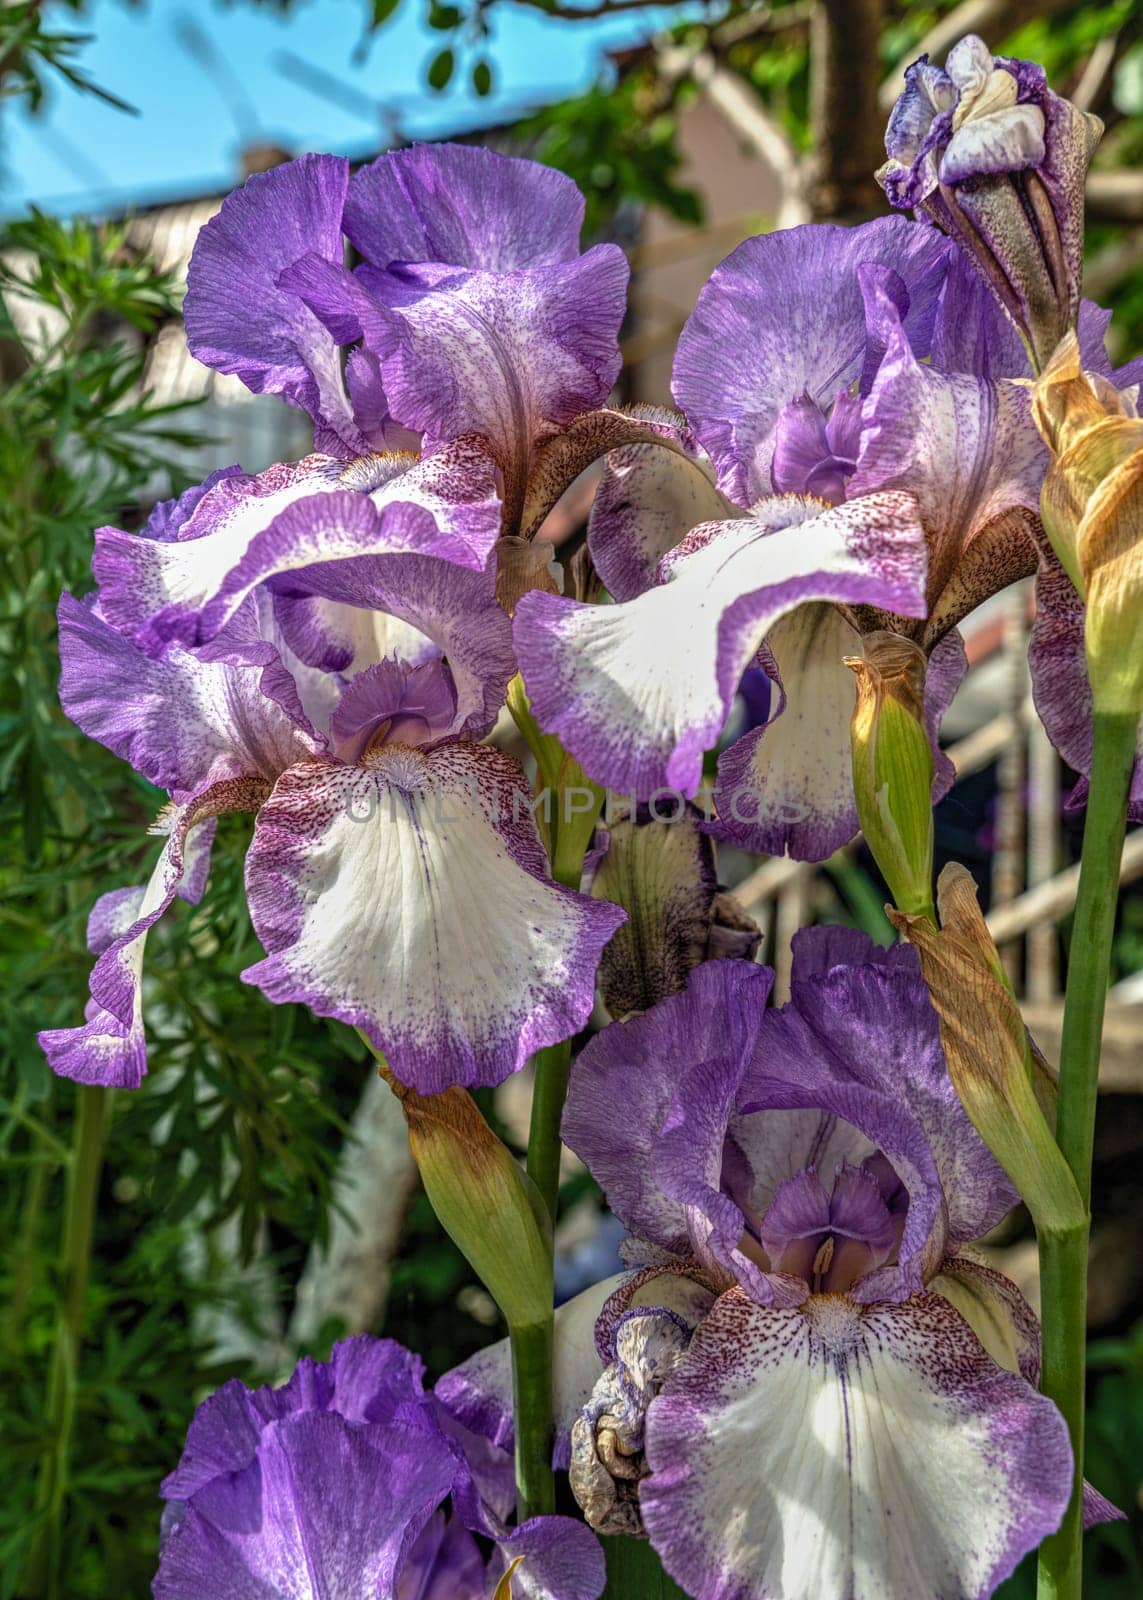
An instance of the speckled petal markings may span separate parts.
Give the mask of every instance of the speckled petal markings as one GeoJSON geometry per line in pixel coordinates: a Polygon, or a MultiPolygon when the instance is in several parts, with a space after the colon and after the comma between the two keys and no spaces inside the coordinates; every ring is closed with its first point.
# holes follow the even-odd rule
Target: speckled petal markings
{"type": "Polygon", "coordinates": [[[618,908],[558,886],[549,878],[523,773],[509,757],[488,747],[449,745],[427,753],[400,746],[380,748],[357,767],[297,766],[284,775],[259,817],[247,863],[247,887],[254,925],[269,955],[243,975],[277,1001],[297,1000],[367,1031],[401,1079],[426,1094],[453,1084],[494,1084],[520,1068],[532,1051],[574,1033],[590,1013],[598,955],[624,915],[618,908]]]}
{"type": "Polygon", "coordinates": [[[697,1331],[686,1357],[648,1413],[646,1452],[652,1475],[641,1484],[640,1501],[646,1526],[666,1568],[698,1600],[942,1600],[984,1600],[1024,1555],[1059,1524],[1070,1487],[1071,1454],[1066,1429],[1056,1409],[1022,1378],[998,1368],[957,1313],[940,1296],[920,1295],[904,1305],[856,1309],[840,1296],[815,1297],[801,1310],[760,1309],[738,1290],[723,1296],[697,1331]]]}

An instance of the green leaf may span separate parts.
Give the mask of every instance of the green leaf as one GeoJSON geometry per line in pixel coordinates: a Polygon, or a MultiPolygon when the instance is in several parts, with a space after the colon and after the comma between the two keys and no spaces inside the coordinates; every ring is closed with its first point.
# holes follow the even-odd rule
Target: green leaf
{"type": "Polygon", "coordinates": [[[493,86],[493,76],[491,64],[486,60],[480,58],[472,67],[472,86],[475,93],[482,98],[490,94],[493,86]]]}
{"type": "Polygon", "coordinates": [[[461,11],[454,5],[433,3],[430,7],[427,20],[430,27],[437,31],[451,31],[459,27],[463,19],[461,11]]]}
{"type": "Polygon", "coordinates": [[[427,79],[430,88],[437,92],[443,91],[451,80],[455,65],[455,54],[451,48],[445,48],[434,57],[428,68],[427,79]]]}
{"type": "Polygon", "coordinates": [[[373,0],[371,27],[375,30],[379,28],[391,18],[398,8],[401,0],[373,0]]]}

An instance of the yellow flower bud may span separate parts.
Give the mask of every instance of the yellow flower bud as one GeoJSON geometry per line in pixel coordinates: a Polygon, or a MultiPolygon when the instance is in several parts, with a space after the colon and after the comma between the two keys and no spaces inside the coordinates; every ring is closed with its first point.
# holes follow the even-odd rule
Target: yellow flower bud
{"type": "Polygon", "coordinates": [[[1033,1052],[1020,1012],[977,900],[974,880],[965,868],[953,862],[944,869],[938,883],[939,932],[928,919],[888,909],[890,920],[918,951],[924,978],[940,1021],[941,1039],[951,1079],[970,1120],[1024,1198],[1039,1231],[1062,1230],[1082,1222],[1085,1207],[1043,1112],[1037,1077],[1043,1070],[1033,1052]]]}
{"type": "Polygon", "coordinates": [[[470,1094],[455,1086],[438,1095],[425,1097],[399,1083],[382,1063],[381,1073],[400,1101],[407,1122],[410,1144],[428,1197],[439,1220],[489,1290],[513,1330],[544,1324],[550,1319],[553,1297],[550,1219],[534,1185],[500,1139],[491,1130],[470,1094]]]}
{"type": "Polygon", "coordinates": [[[1053,456],[1041,493],[1042,521],[1052,547],[1085,602],[1085,650],[1096,711],[1137,715],[1143,706],[1143,423],[1129,394],[1118,391],[1108,379],[1082,369],[1076,335],[1068,333],[1035,386],[1033,408],[1037,425],[1053,456]]]}
{"type": "Polygon", "coordinates": [[[857,696],[851,727],[853,779],[858,813],[864,835],[898,908],[906,912],[932,916],[933,817],[931,796],[933,777],[932,752],[924,723],[923,700],[926,665],[925,653],[911,640],[884,630],[863,637],[863,656],[845,659],[857,678],[857,696]]]}

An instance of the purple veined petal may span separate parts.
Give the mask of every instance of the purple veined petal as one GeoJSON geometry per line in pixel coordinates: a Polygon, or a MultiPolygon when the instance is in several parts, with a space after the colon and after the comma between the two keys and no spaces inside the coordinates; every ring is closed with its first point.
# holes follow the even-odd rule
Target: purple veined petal
{"type": "Polygon", "coordinates": [[[794,496],[763,501],[743,520],[703,525],[662,562],[660,584],[627,603],[599,608],[536,592],[523,597],[517,608],[513,631],[517,654],[536,716],[546,730],[557,734],[590,776],[622,793],[644,799],[663,787],[693,796],[701,782],[703,753],[714,745],[730,711],[737,686],[770,629],[799,603],[828,599],[922,615],[925,562],[922,531],[910,495],[873,495],[832,509],[794,496]]]}
{"type": "MultiPolygon", "coordinates": [[[[604,1364],[595,1344],[595,1323],[610,1297],[628,1280],[629,1274],[618,1274],[588,1288],[556,1309],[554,1327],[553,1382],[553,1413],[555,1433],[552,1464],[566,1469],[569,1457],[571,1427],[589,1397],[604,1364]]],[[[510,1342],[505,1339],[477,1353],[439,1379],[434,1392],[446,1411],[467,1428],[489,1441],[499,1449],[510,1452],[514,1444],[510,1342]]]]}
{"type": "Polygon", "coordinates": [[[485,1563],[474,1538],[457,1516],[446,1519],[444,1512],[437,1511],[432,1516],[407,1557],[397,1580],[395,1600],[485,1600],[486,1581],[485,1563]]]}
{"type": "Polygon", "coordinates": [[[335,1343],[328,1363],[303,1358],[286,1384],[248,1389],[238,1378],[229,1381],[200,1404],[190,1424],[180,1462],[162,1483],[161,1492],[165,1499],[187,1500],[215,1478],[235,1473],[255,1459],[262,1431],[272,1422],[313,1411],[333,1411],[351,1422],[402,1422],[415,1426],[419,1410],[424,1410],[422,1426],[431,1436],[437,1432],[425,1402],[423,1383],[424,1367],[419,1357],[393,1340],[357,1335],[335,1343]]]}
{"type": "Polygon", "coordinates": [[[450,744],[430,752],[382,746],[356,768],[301,764],[282,776],[258,818],[245,872],[252,920],[268,956],[241,975],[277,1002],[300,1002],[362,1029],[385,1055],[395,1075],[423,1094],[438,1093],[450,1085],[497,1084],[519,1068],[534,1050],[575,1033],[592,1010],[595,971],[602,948],[624,916],[618,908],[555,884],[548,873],[523,772],[511,758],[489,747],[450,744]]]}
{"type": "Polygon", "coordinates": [[[827,602],[811,602],[797,607],[779,620],[766,637],[784,694],[772,721],[745,734],[720,755],[713,798],[718,819],[709,825],[714,836],[751,851],[812,861],[823,860],[854,837],[859,827],[853,793],[850,727],[855,699],[854,678],[843,657],[860,653],[860,635],[840,609],[827,602]]]}
{"type": "Polygon", "coordinates": [[[1010,316],[1006,313],[983,276],[959,248],[952,253],[939,300],[933,334],[932,366],[943,373],[957,372],[992,381],[1031,377],[1031,368],[1026,349],[1010,316]]]}
{"type": "Polygon", "coordinates": [[[610,1208],[632,1232],[671,1253],[696,1256],[725,1277],[732,1273],[750,1282],[753,1292],[768,1297],[771,1292],[757,1266],[737,1250],[745,1227],[742,1211],[723,1189],[724,1146],[739,1087],[759,1034],[772,982],[771,970],[745,962],[715,960],[693,969],[684,992],[665,998],[649,1011],[602,1030],[578,1057],[563,1118],[563,1140],[584,1160],[603,1189],[610,1208]]]}
{"type": "Polygon", "coordinates": [[[457,709],[456,689],[447,666],[434,659],[414,668],[397,658],[390,658],[363,671],[350,681],[331,719],[331,729],[338,758],[349,763],[357,762],[372,743],[381,742],[420,745],[433,743],[453,732],[457,709]]]}
{"type": "Polygon", "coordinates": [[[293,718],[266,693],[261,666],[202,660],[176,643],[165,647],[159,656],[148,656],[104,621],[90,601],[78,601],[65,591],[58,607],[61,666],[60,697],[65,712],[89,737],[96,738],[159,787],[184,793],[197,791],[223,780],[255,772],[270,780],[314,749],[312,733],[300,711],[293,718]]]}
{"type": "Polygon", "coordinates": [[[493,573],[476,572],[430,556],[399,554],[322,562],[273,582],[280,617],[287,606],[292,614],[287,632],[295,647],[326,669],[359,674],[411,640],[421,664],[443,653],[456,695],[455,717],[448,731],[480,739],[493,727],[516,667],[509,619],[496,600],[493,573]]]}
{"type": "Polygon", "coordinates": [[[141,537],[166,541],[179,538],[183,528],[193,515],[202,499],[219,483],[231,479],[248,477],[238,464],[211,472],[203,482],[184,491],[180,496],[156,503],[141,531],[141,537]]]}
{"type": "Polygon", "coordinates": [[[547,1515],[535,1517],[514,1528],[507,1538],[500,1542],[490,1565],[490,1578],[497,1579],[519,1559],[519,1565],[512,1571],[511,1588],[512,1600],[598,1600],[603,1593],[607,1579],[603,1549],[596,1535],[582,1521],[565,1516],[547,1515]]]}
{"type": "Polygon", "coordinates": [[[373,304],[360,312],[366,347],[379,358],[382,380],[392,409],[404,424],[425,434],[430,450],[461,435],[478,434],[486,437],[504,472],[510,524],[519,516],[530,453],[549,433],[606,401],[621,365],[617,334],[625,311],[628,268],[623,252],[615,245],[598,245],[576,259],[512,272],[493,272],[429,265],[404,265],[384,271],[366,266],[358,269],[358,280],[373,304]]]}
{"type": "Polygon", "coordinates": [[[271,602],[283,639],[302,662],[321,671],[352,676],[394,655],[414,666],[441,658],[441,648],[420,629],[396,616],[367,607],[326,600],[323,596],[275,593],[271,602]]]}
{"type": "MultiPolygon", "coordinates": [[[[1091,766],[1093,716],[1091,690],[1086,668],[1084,644],[1084,604],[1071,581],[1052,553],[1044,554],[1036,581],[1036,612],[1029,638],[1029,659],[1035,708],[1051,741],[1065,763],[1081,775],[1068,803],[1069,811],[1086,807],[1091,766]]],[[[1143,732],[1141,728],[1129,793],[1128,817],[1132,822],[1143,822],[1143,732]]]]}
{"type": "Polygon", "coordinates": [[[345,211],[345,233],[369,263],[382,268],[393,262],[433,262],[498,273],[570,261],[577,256],[584,211],[584,199],[572,180],[546,166],[476,146],[442,143],[386,153],[352,176],[345,211]]]}
{"type": "Polygon", "coordinates": [[[710,460],[689,437],[689,431],[680,426],[680,454],[653,443],[633,444],[608,453],[590,510],[587,538],[594,565],[606,589],[618,602],[632,599],[653,585],[661,558],[684,539],[691,528],[708,521],[720,521],[738,515],[736,508],[715,488],[710,460]]]}
{"type": "Polygon", "coordinates": [[[872,965],[891,972],[899,971],[915,976],[920,974],[920,964],[915,950],[903,941],[884,946],[875,943],[869,935],[855,928],[824,924],[816,927],[801,929],[794,936],[792,943],[792,980],[801,982],[827,974],[837,967],[853,967],[872,965]]]}
{"type": "Polygon", "coordinates": [[[719,485],[737,503],[746,504],[771,491],[772,434],[783,407],[806,396],[823,409],[861,376],[865,358],[866,328],[856,270],[864,263],[881,263],[898,273],[909,302],[908,332],[919,355],[927,355],[936,301],[951,247],[935,230],[896,218],[882,218],[856,228],[814,224],[764,235],[742,243],[713,273],[679,339],[672,384],[674,396],[716,465],[719,485]]]}
{"type": "MultiPolygon", "coordinates": [[[[980,1237],[1003,1218],[1016,1202],[1015,1191],[969,1122],[949,1078],[936,1019],[923,981],[913,965],[873,959],[855,967],[835,967],[806,976],[803,961],[793,970],[791,1003],[764,1019],[757,1055],[743,1083],[742,1109],[807,1103],[849,1121],[886,1155],[911,1193],[910,1211],[901,1253],[923,1262],[927,1252],[918,1224],[946,1233],[954,1246],[980,1237]],[[792,1101],[779,1085],[795,1085],[810,1098],[792,1101]],[[914,1168],[911,1179],[902,1162],[914,1168]],[[931,1193],[935,1177],[939,1193],[931,1193]]],[[[819,930],[807,930],[798,941],[803,956],[811,951],[819,930]]]]}
{"type": "Polygon", "coordinates": [[[997,1368],[959,1315],[939,1296],[922,1294],[906,1305],[857,1309],[842,1296],[814,1297],[803,1311],[762,1309],[734,1290],[719,1300],[648,1413],[645,1454],[652,1473],[639,1487],[643,1519],[666,1569],[696,1600],[882,1600],[886,1596],[947,1596],[984,1600],[1025,1554],[1059,1525],[1071,1488],[1071,1452],[1065,1425],[1054,1406],[1021,1378],[997,1368]]]}
{"type": "Polygon", "coordinates": [[[205,885],[204,852],[209,852],[214,830],[212,820],[224,811],[253,809],[269,786],[256,776],[219,782],[176,809],[167,823],[168,837],[150,879],[135,904],[124,895],[109,908],[104,901],[98,902],[89,935],[92,946],[101,947],[90,977],[90,997],[85,1024],[72,1028],[44,1030],[37,1037],[53,1071],[61,1076],[110,1087],[138,1088],[146,1071],[146,1052],[141,1005],[142,970],[147,934],[179,894],[201,893],[205,885]],[[126,924],[128,905],[134,912],[133,920],[126,924]],[[113,925],[116,931],[109,944],[105,940],[113,925]]]}
{"type": "Polygon", "coordinates": [[[871,323],[886,353],[865,403],[865,422],[856,474],[848,483],[851,496],[906,486],[916,495],[929,549],[928,582],[929,615],[924,640],[935,641],[985,598],[1036,569],[1034,531],[1047,455],[1032,421],[1027,385],[938,372],[917,361],[882,272],[866,268],[859,273],[871,323]]]}
{"type": "Polygon", "coordinates": [[[243,600],[263,583],[306,574],[307,569],[385,555],[423,555],[481,574],[499,526],[499,506],[492,482],[490,461],[463,441],[449,448],[455,457],[465,454],[476,471],[470,478],[458,472],[455,489],[469,499],[442,505],[438,483],[424,493],[425,462],[395,476],[372,496],[351,487],[291,504],[252,537],[244,551],[232,550],[228,565],[201,594],[201,633],[208,640],[224,627],[243,600]],[[440,526],[447,513],[454,527],[440,526]]]}
{"type": "Polygon", "coordinates": [[[333,1413],[308,1413],[269,1423],[260,1437],[256,1459],[232,1477],[216,1479],[196,1494],[163,1545],[153,1590],[156,1600],[202,1600],[203,1595],[226,1596],[228,1600],[263,1600],[288,1594],[295,1600],[361,1600],[362,1595],[392,1595],[399,1572],[430,1516],[449,1491],[456,1463],[448,1443],[399,1424],[353,1424],[333,1413]]]}
{"type": "Polygon", "coordinates": [[[349,177],[349,162],[333,156],[308,155],[252,177],[225,200],[220,211],[200,232],[189,266],[185,313],[188,341],[192,354],[210,368],[237,376],[252,392],[276,394],[309,413],[323,442],[347,457],[362,452],[369,444],[354,422],[344,390],[338,346],[300,298],[277,285],[281,272],[309,251],[338,264],[342,259],[342,217],[349,177]]]}

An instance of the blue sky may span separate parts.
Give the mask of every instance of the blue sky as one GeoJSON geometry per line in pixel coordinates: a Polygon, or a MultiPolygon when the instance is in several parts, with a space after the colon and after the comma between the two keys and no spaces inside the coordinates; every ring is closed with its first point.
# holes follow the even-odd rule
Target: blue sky
{"type": "MultiPolygon", "coordinates": [[[[652,12],[588,23],[564,24],[506,5],[494,13],[495,93],[483,101],[462,89],[436,96],[423,88],[425,64],[445,40],[422,24],[419,0],[404,0],[397,17],[378,33],[364,62],[352,59],[361,39],[364,0],[295,0],[294,12],[283,20],[265,7],[208,0],[150,0],[130,10],[119,0],[95,0],[80,27],[94,35],[80,62],[91,77],[137,107],[139,116],[128,116],[58,83],[46,114],[34,120],[17,110],[5,111],[0,206],[9,215],[32,201],[58,211],[114,206],[223,188],[234,182],[246,133],[278,141],[297,152],[313,149],[360,154],[379,144],[381,123],[348,96],[342,105],[319,98],[284,75],[277,58],[285,51],[340,79],[371,101],[389,103],[409,137],[446,133],[489,123],[589,85],[608,45],[636,42],[662,23],[663,14],[652,12]],[[223,84],[188,49],[179,25],[186,17],[228,64],[235,84],[223,84]]],[[[69,12],[50,6],[47,15],[62,29],[77,27],[69,12]]]]}

